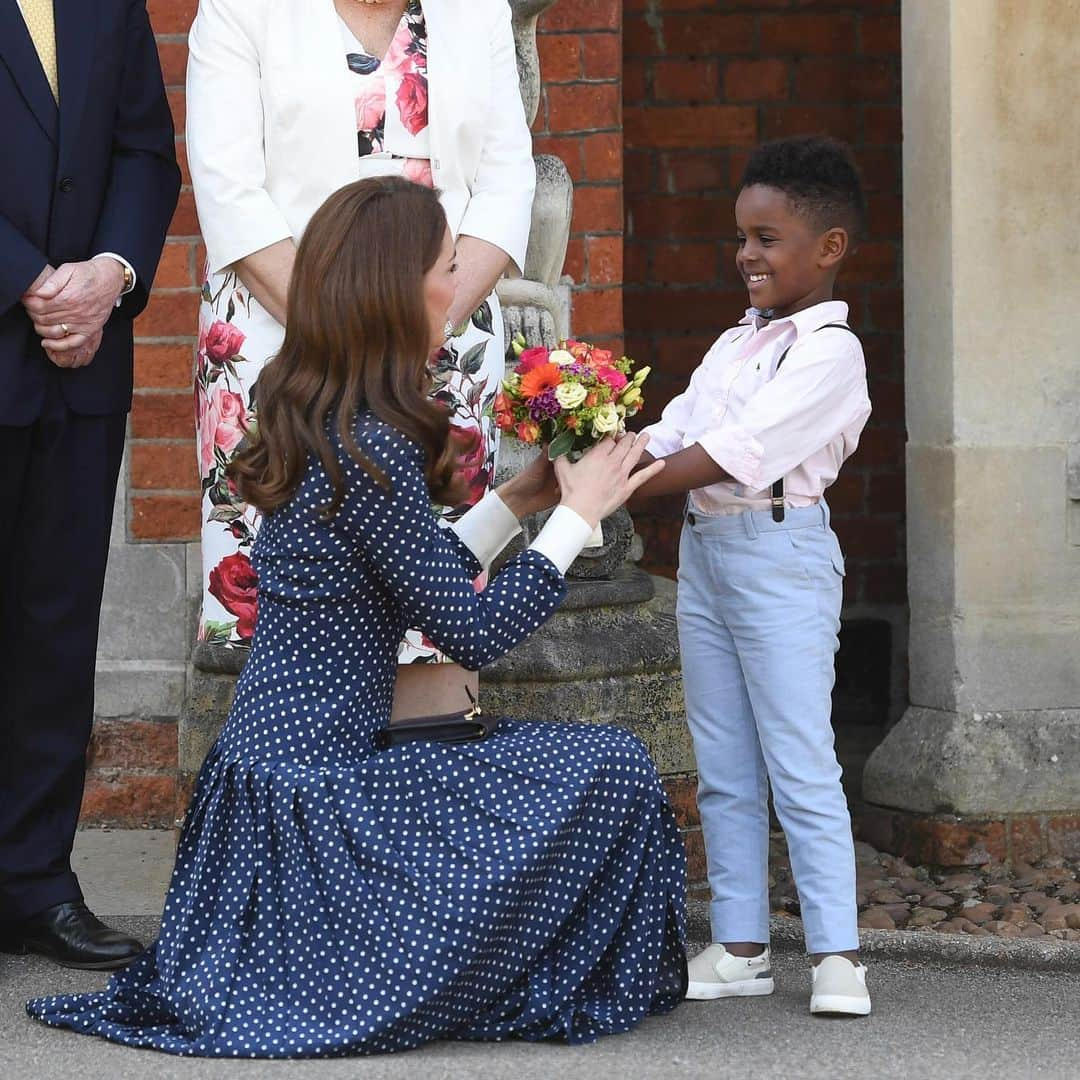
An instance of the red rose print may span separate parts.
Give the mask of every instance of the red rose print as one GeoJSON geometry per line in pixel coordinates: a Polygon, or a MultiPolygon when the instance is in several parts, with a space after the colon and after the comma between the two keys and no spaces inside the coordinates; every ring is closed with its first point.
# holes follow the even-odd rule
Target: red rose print
{"type": "Polygon", "coordinates": [[[237,617],[237,633],[241,639],[250,639],[253,635],[257,613],[257,590],[258,578],[247,555],[238,552],[224,558],[209,574],[209,591],[229,613],[237,617]]]}
{"type": "Polygon", "coordinates": [[[355,98],[355,106],[357,130],[361,132],[368,132],[375,131],[382,122],[386,112],[385,83],[383,79],[373,79],[365,90],[355,98]]]}
{"type": "Polygon", "coordinates": [[[418,70],[423,66],[425,57],[418,51],[412,50],[414,38],[412,30],[407,26],[402,26],[396,33],[389,46],[383,60],[383,70],[404,73],[411,70],[418,70]]]}
{"type": "Polygon", "coordinates": [[[428,86],[426,77],[410,71],[403,76],[396,95],[396,103],[402,121],[408,132],[414,136],[428,126],[428,86]]]}
{"type": "Polygon", "coordinates": [[[434,187],[434,181],[430,160],[419,158],[408,158],[405,162],[403,173],[406,179],[430,188],[434,187]]]}
{"type": "Polygon", "coordinates": [[[451,432],[459,448],[458,467],[467,485],[468,493],[464,501],[468,505],[475,505],[483,496],[487,488],[488,474],[486,467],[487,452],[482,433],[478,428],[472,427],[466,428],[452,425],[451,432]]]}
{"type": "Polygon", "coordinates": [[[200,464],[203,476],[207,477],[215,462],[214,448],[219,447],[227,456],[237,447],[248,431],[247,414],[242,395],[215,386],[208,400],[204,399],[197,385],[196,397],[200,446],[200,464]]]}
{"type": "Polygon", "coordinates": [[[218,320],[207,329],[205,337],[204,348],[206,355],[213,361],[219,364],[238,355],[245,341],[245,334],[230,323],[218,320]]]}

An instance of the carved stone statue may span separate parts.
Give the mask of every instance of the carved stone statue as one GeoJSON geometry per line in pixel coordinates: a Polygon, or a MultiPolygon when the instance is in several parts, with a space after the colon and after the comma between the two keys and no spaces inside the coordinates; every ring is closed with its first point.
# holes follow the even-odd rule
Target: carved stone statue
{"type": "MultiPolygon", "coordinates": [[[[503,307],[508,339],[519,332],[532,344],[543,344],[549,347],[570,335],[570,305],[569,288],[560,282],[568,244],[573,207],[573,184],[565,165],[559,157],[539,154],[536,158],[537,183],[527,255],[522,278],[506,278],[498,285],[498,294],[503,307]]],[[[555,0],[510,0],[523,102],[529,125],[535,120],[540,96],[540,74],[536,38],[537,19],[555,0]]]]}

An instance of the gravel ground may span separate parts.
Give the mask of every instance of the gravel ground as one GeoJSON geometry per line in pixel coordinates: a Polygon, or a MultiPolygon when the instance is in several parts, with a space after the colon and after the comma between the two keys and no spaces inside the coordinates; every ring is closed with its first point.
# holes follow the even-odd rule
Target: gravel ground
{"type": "MultiPolygon", "coordinates": [[[[959,870],[914,866],[897,857],[881,853],[866,843],[857,843],[857,889],[861,929],[926,931],[1006,938],[1047,938],[1069,943],[1080,944],[1080,863],[1051,858],[1033,866],[1018,864],[1011,869],[998,865],[959,870]]],[[[783,834],[778,832],[770,840],[770,902],[775,915],[798,915],[799,905],[783,834]]]]}

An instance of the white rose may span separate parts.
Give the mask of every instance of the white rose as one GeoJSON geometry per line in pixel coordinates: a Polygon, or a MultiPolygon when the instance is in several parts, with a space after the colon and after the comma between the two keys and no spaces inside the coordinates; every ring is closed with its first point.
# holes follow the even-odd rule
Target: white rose
{"type": "Polygon", "coordinates": [[[548,362],[556,364],[560,366],[566,366],[575,363],[575,359],[570,352],[563,350],[555,350],[549,353],[548,362]]]}
{"type": "Polygon", "coordinates": [[[620,419],[614,404],[609,403],[602,406],[598,411],[593,422],[593,435],[598,439],[617,430],[620,424],[620,419]]]}
{"type": "Polygon", "coordinates": [[[582,403],[588,395],[588,390],[582,385],[578,383],[562,383],[556,388],[555,393],[557,399],[562,408],[569,410],[574,409],[582,403]]]}

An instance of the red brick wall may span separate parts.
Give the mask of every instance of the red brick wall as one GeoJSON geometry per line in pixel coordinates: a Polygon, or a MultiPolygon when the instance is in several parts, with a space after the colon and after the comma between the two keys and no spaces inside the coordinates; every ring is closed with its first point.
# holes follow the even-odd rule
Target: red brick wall
{"type": "MultiPolygon", "coordinates": [[[[184,157],[184,88],[187,32],[197,8],[197,0],[147,0],[177,126],[177,147],[184,169],[185,183],[150,305],[136,327],[136,390],[130,429],[130,536],[137,540],[190,540],[198,537],[199,501],[194,443],[191,375],[197,329],[198,284],[203,258],[194,203],[184,157]]],[[[574,279],[574,326],[580,335],[606,342],[622,342],[622,259],[621,0],[560,0],[541,20],[541,59],[546,80],[536,122],[537,150],[563,156],[578,187],[567,271],[574,279]]]]}
{"type": "MultiPolygon", "coordinates": [[[[800,133],[828,133],[851,142],[862,165],[869,196],[870,236],[839,282],[839,297],[848,301],[868,359],[874,414],[858,452],[829,493],[836,527],[849,558],[846,600],[865,611],[897,609],[905,603],[901,250],[900,3],[885,0],[626,0],[624,51],[626,218],[626,336],[629,353],[654,364],[650,417],[682,387],[714,337],[740,318],[748,300],[733,268],[735,187],[749,148],[762,139],[800,133]]],[[[679,511],[678,499],[658,508],[645,503],[634,511],[638,529],[646,538],[646,564],[668,574],[675,564],[679,511]]]]}
{"type": "Polygon", "coordinates": [[[149,306],[136,325],[135,381],[136,389],[130,422],[129,529],[133,540],[192,539],[199,534],[199,486],[194,445],[192,373],[197,326],[198,280],[202,261],[197,221],[184,152],[184,84],[187,53],[186,36],[197,7],[197,0],[148,0],[148,8],[156,36],[177,131],[177,147],[185,182],[149,306]]]}

